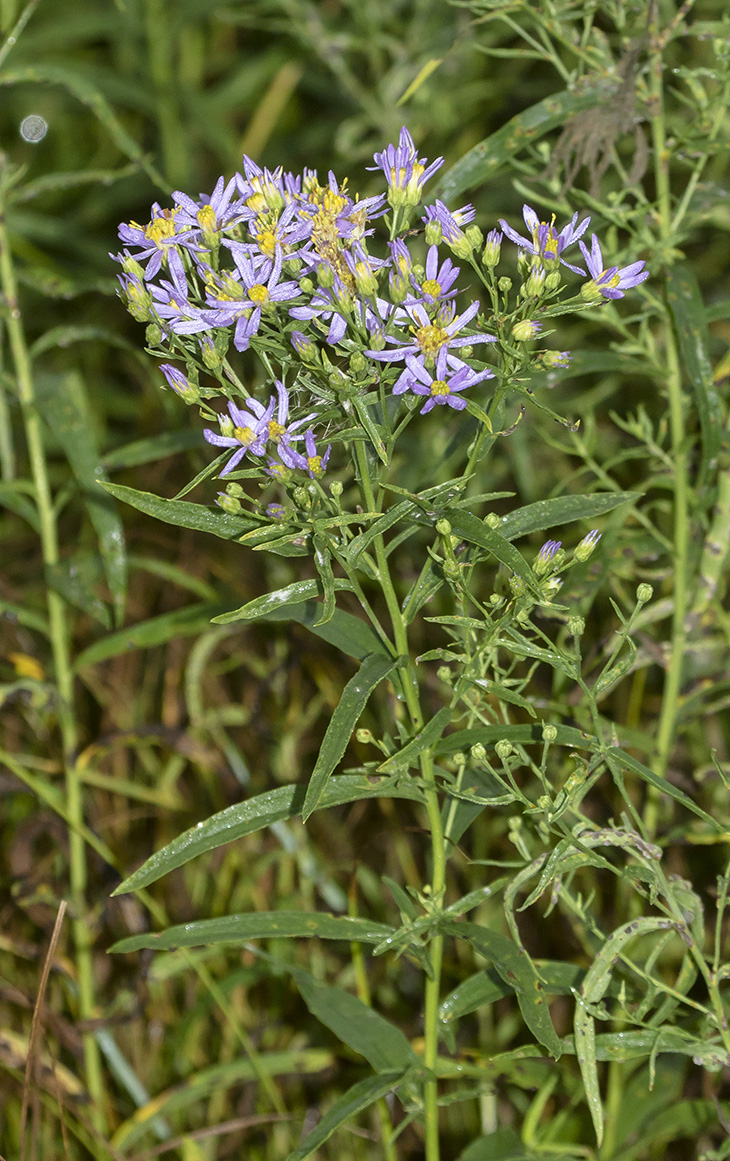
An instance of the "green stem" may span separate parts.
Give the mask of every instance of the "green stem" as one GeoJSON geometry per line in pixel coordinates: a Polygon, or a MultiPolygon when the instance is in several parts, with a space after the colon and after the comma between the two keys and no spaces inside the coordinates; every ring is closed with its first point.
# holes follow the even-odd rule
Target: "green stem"
{"type": "MultiPolygon", "coordinates": [[[[653,767],[658,776],[665,777],[675,736],[678,704],[681,690],[686,631],[689,533],[688,510],[688,463],[681,369],[675,337],[667,311],[665,330],[668,398],[669,402],[671,442],[674,465],[674,489],[673,616],[671,648],[667,666],[653,767]]],[[[651,132],[653,144],[659,230],[664,252],[668,254],[672,227],[671,204],[663,96],[663,80],[662,43],[657,25],[653,22],[650,31],[652,58],[650,85],[652,108],[651,132]]],[[[649,836],[655,834],[658,812],[658,797],[655,793],[648,801],[645,820],[649,836]]],[[[657,9],[655,5],[653,11],[655,20],[657,9]]]]}
{"type": "MultiPolygon", "coordinates": [[[[73,679],[64,601],[53,589],[47,588],[47,603],[54,671],[59,697],[58,715],[62,742],[68,819],[69,865],[70,886],[74,917],[72,923],[78,978],[79,1018],[82,1023],[90,1022],[95,1015],[93,968],[85,901],[87,874],[85,843],[82,833],[84,822],[82,783],[76,764],[77,730],[74,712],[73,679]]],[[[17,285],[5,222],[4,206],[0,205],[0,283],[5,304],[5,318],[24,426],[39,522],[42,553],[45,567],[55,565],[60,558],[53,501],[48,476],[40,413],[37,406],[31,365],[18,300],[17,285]]],[[[105,1095],[99,1048],[92,1031],[83,1032],[86,1083],[91,1101],[91,1115],[94,1126],[101,1134],[105,1131],[105,1095]]]]}
{"type": "MultiPolygon", "coordinates": [[[[392,582],[383,537],[379,535],[374,543],[380,583],[390,615],[397,653],[403,660],[402,687],[414,735],[423,727],[417,676],[410,656],[407,629],[392,582]]],[[[446,856],[440,805],[431,748],[421,752],[420,763],[426,798],[426,808],[431,839],[431,879],[429,895],[435,910],[440,911],[445,890],[446,856]]],[[[443,954],[443,935],[438,931],[431,939],[429,948],[430,976],[426,981],[424,1003],[424,1066],[430,1072],[435,1072],[438,1050],[440,985],[443,954]]],[[[440,1161],[440,1148],[437,1080],[433,1077],[424,1082],[425,1151],[426,1161],[440,1161]]],[[[358,473],[367,510],[376,511],[375,500],[366,452],[362,441],[355,441],[355,451],[358,473]]]]}

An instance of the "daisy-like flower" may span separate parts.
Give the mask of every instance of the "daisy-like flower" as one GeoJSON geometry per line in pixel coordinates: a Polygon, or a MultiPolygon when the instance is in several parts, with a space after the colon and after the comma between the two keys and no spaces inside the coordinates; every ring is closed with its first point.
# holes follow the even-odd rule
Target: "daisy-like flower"
{"type": "Polygon", "coordinates": [[[139,262],[147,261],[144,277],[147,282],[156,276],[171,248],[181,245],[194,251],[198,249],[192,230],[178,231],[177,210],[162,209],[157,202],[152,205],[152,216],[150,222],[144,227],[135,222],[123,223],[119,226],[118,235],[121,241],[127,246],[136,248],[137,252],[133,256],[139,262]]]}
{"type": "Polygon", "coordinates": [[[414,356],[424,365],[433,364],[442,349],[447,352],[447,364],[454,371],[467,365],[452,353],[453,349],[485,342],[496,342],[496,337],[486,333],[457,335],[479,312],[479,303],[475,301],[463,312],[446,323],[439,315],[433,320],[421,304],[403,307],[414,324],[410,328],[413,334],[412,342],[400,343],[398,337],[392,335],[386,336],[386,341],[400,345],[379,351],[365,350],[364,354],[378,361],[389,362],[404,360],[409,356],[414,356]]]}
{"type": "Polygon", "coordinates": [[[234,344],[237,350],[244,351],[249,347],[251,337],[259,330],[263,311],[272,308],[274,304],[294,299],[300,294],[298,283],[293,281],[279,283],[283,260],[281,248],[277,248],[274,261],[252,259],[245,244],[229,243],[240,278],[241,298],[215,302],[216,310],[204,312],[208,321],[213,326],[227,326],[235,321],[234,344]]]}
{"type": "Polygon", "coordinates": [[[240,198],[233,199],[238,188],[235,176],[226,185],[221,175],[210,197],[202,193],[197,202],[182,191],[176,191],[172,194],[176,202],[176,222],[181,226],[202,231],[204,244],[209,247],[217,242],[222,230],[252,216],[252,211],[248,210],[240,198]]]}
{"type": "Polygon", "coordinates": [[[269,440],[281,447],[290,445],[293,440],[302,438],[298,430],[315,418],[315,413],[311,413],[300,419],[289,423],[290,396],[282,381],[276,380],[275,384],[277,392],[278,400],[272,397],[267,408],[254,399],[249,400],[249,405],[261,420],[266,420],[269,440]],[[277,411],[274,419],[274,406],[277,411]]]}
{"type": "Polygon", "coordinates": [[[425,158],[418,159],[416,147],[408,130],[404,125],[400,131],[398,147],[390,143],[383,152],[374,154],[375,166],[369,169],[382,169],[388,184],[387,200],[393,209],[417,205],[421,199],[422,187],[444,163],[444,158],[438,158],[429,165],[425,158]]]}
{"type": "Polygon", "coordinates": [[[427,401],[421,409],[421,414],[427,414],[436,405],[447,405],[456,410],[463,410],[468,404],[458,393],[485,379],[493,377],[493,372],[489,370],[477,372],[465,365],[454,371],[450,370],[448,363],[448,354],[446,348],[442,348],[437,358],[434,375],[420,362],[411,356],[406,357],[406,368],[393,388],[393,393],[399,395],[408,390],[419,396],[427,396],[427,401]]]}
{"type": "Polygon", "coordinates": [[[561,542],[552,540],[548,540],[542,546],[533,564],[533,570],[537,576],[543,576],[549,572],[553,564],[554,559],[561,548],[561,542]]]}
{"type": "Polygon", "coordinates": [[[505,235],[521,248],[530,251],[534,257],[539,258],[546,267],[552,268],[559,262],[576,273],[584,276],[585,272],[582,268],[572,265],[560,256],[566,247],[581,238],[590,223],[590,216],[578,224],[578,213],[576,212],[570,222],[563,227],[559,233],[555,233],[555,216],[550,223],[541,222],[533,209],[525,204],[523,208],[523,217],[531,236],[529,239],[512,229],[505,220],[500,219],[499,223],[505,235]]]}
{"type": "Polygon", "coordinates": [[[331,453],[331,445],[329,445],[323,455],[318,454],[314,434],[310,428],[305,434],[306,456],[283,443],[279,445],[279,454],[285,466],[292,469],[296,468],[307,471],[312,480],[320,478],[323,474],[331,453]]]}
{"type": "Polygon", "coordinates": [[[263,408],[254,400],[249,400],[249,405],[257,403],[257,411],[261,408],[261,414],[255,414],[240,408],[231,401],[228,405],[229,417],[224,415],[219,417],[221,433],[217,433],[205,428],[203,433],[206,440],[214,446],[237,449],[220,473],[221,477],[231,472],[247,453],[257,456],[264,455],[269,434],[269,422],[273,415],[276,400],[272,398],[267,408],[263,408]]]}
{"type": "Polygon", "coordinates": [[[602,251],[596,235],[593,234],[590,252],[581,241],[580,246],[592,280],[582,286],[581,295],[589,299],[595,297],[597,293],[604,297],[615,299],[623,297],[626,289],[633,288],[647,279],[650,273],[644,269],[645,261],[641,260],[622,268],[615,266],[604,269],[602,251]]]}
{"type": "Polygon", "coordinates": [[[413,302],[422,301],[430,305],[454,298],[458,291],[451,289],[460,272],[460,267],[454,266],[450,259],[446,258],[439,266],[439,257],[438,246],[432,245],[428,251],[425,267],[425,278],[419,284],[412,275],[411,282],[416,291],[416,295],[411,295],[405,300],[409,304],[413,302]]]}
{"type": "Polygon", "coordinates": [[[197,402],[200,398],[200,394],[196,387],[191,384],[188,378],[182,371],[170,364],[162,363],[159,368],[164,375],[169,386],[187,403],[192,403],[197,402]]]}

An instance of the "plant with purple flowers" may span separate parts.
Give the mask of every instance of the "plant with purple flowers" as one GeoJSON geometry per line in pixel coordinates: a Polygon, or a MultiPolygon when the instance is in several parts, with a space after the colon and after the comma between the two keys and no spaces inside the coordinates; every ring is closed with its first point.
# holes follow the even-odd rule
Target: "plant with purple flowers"
{"type": "MultiPolygon", "coordinates": [[[[616,492],[588,498],[554,497],[501,517],[472,483],[497,440],[509,436],[530,404],[573,430],[576,425],[549,409],[536,382],[569,366],[571,352],[544,348],[554,318],[588,311],[599,298],[618,298],[647,278],[643,261],[605,269],[596,235],[589,252],[580,240],[591,221],[576,214],[558,231],[525,205],[526,237],[502,220],[483,237],[470,206],[451,211],[439,199],[417,211],[426,183],[443,163],[421,158],[406,128],[376,157],[374,170],[385,176],[386,190],[359,199],[331,172],[323,185],[315,174],[263,170],[247,157],[241,173],[198,200],[178,192],[172,210],[153,207],[150,225],[120,227],[122,296],[135,318],[147,323],[147,342],[161,364],[166,383],[183,401],[196,404],[205,422],[204,439],[223,453],[208,469],[228,481],[203,526],[283,557],[309,557],[312,573],[217,619],[226,623],[290,611],[362,663],[334,712],[300,808],[304,820],[328,803],[393,791],[420,802],[430,836],[430,878],[412,900],[399,887],[398,904],[409,920],[391,945],[425,969],[423,1052],[418,1055],[399,1039],[393,1086],[423,1119],[427,1161],[439,1157],[439,1010],[444,938],[461,934],[445,907],[446,867],[476,807],[506,805],[538,817],[547,836],[578,793],[554,788],[547,773],[548,737],[568,738],[569,727],[547,722],[538,794],[524,789],[511,773],[519,725],[509,714],[524,711],[532,670],[523,659],[541,659],[579,683],[580,654],[552,641],[544,626],[552,625],[562,642],[577,637],[579,620],[556,598],[572,568],[584,568],[600,536],[592,529],[571,555],[557,540],[546,540],[531,566],[511,542],[516,536],[606,514],[626,499],[616,492]],[[384,727],[377,754],[362,763],[359,790],[344,791],[348,777],[334,774],[366,704],[386,678],[397,695],[397,722],[384,727]],[[438,593],[446,611],[436,618],[449,644],[416,656],[409,635],[411,625],[438,593]],[[446,702],[437,712],[422,674],[433,661],[446,702]],[[505,237],[519,246],[511,277],[499,273],[505,237]],[[399,546],[406,540],[419,545],[419,567],[403,566],[399,546]],[[360,599],[364,621],[337,607],[342,592],[360,599]],[[495,761],[473,740],[484,732],[497,743],[495,761]],[[562,256],[579,243],[588,271],[562,256]],[[510,426],[505,410],[516,399],[520,410],[510,426]],[[444,247],[466,267],[470,286],[444,247]],[[374,228],[380,221],[388,233],[379,241],[374,228]],[[449,763],[459,738],[459,763],[449,763]]],[[[505,945],[482,947],[507,991],[515,991],[535,1043],[557,1056],[562,1047],[547,1012],[530,1006],[540,975],[522,946],[503,937],[505,945]]],[[[114,493],[179,523],[190,522],[190,505],[116,488],[114,493]]],[[[329,917],[344,939],[359,938],[357,921],[329,917]]],[[[257,818],[257,799],[246,804],[257,818]]]]}

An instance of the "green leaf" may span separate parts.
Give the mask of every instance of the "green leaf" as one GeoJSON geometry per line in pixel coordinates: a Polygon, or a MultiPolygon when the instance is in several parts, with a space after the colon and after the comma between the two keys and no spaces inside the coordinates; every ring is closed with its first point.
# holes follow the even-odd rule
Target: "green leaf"
{"type": "Polygon", "coordinates": [[[600,1148],[603,1139],[604,1123],[603,1111],[597,1071],[595,1021],[583,1004],[577,1000],[574,1021],[575,1048],[586,1097],[594,1128],[597,1144],[600,1148]]]}
{"type": "Polygon", "coordinates": [[[440,178],[430,196],[449,203],[471,188],[484,184],[523,149],[553,129],[564,127],[568,119],[577,113],[604,103],[607,87],[572,92],[565,90],[537,103],[508,121],[503,127],[472,148],[440,178]]]}
{"type": "Polygon", "coordinates": [[[111,495],[148,515],[173,525],[206,532],[226,540],[238,539],[250,528],[254,526],[254,522],[244,518],[230,515],[219,509],[185,501],[169,500],[125,486],[103,481],[102,485],[111,495]]]}
{"type": "Polygon", "coordinates": [[[660,777],[649,768],[629,754],[617,747],[610,747],[606,753],[606,761],[613,774],[621,776],[621,767],[637,774],[645,781],[663,794],[667,795],[701,818],[711,826],[715,833],[724,834],[726,829],[723,825],[697,805],[694,801],[666,779],[660,777]]]}
{"type": "Polygon", "coordinates": [[[324,601],[322,611],[314,627],[319,627],[328,623],[334,615],[336,607],[335,602],[335,581],[332,570],[331,557],[326,538],[323,533],[315,533],[313,537],[314,559],[324,595],[324,601]]]}
{"type": "Polygon", "coordinates": [[[354,995],[339,987],[322,984],[309,974],[298,969],[290,969],[310,1012],[352,1050],[366,1058],[375,1072],[382,1073],[405,1070],[418,1062],[407,1039],[400,1030],[354,995]]]}
{"type": "Polygon", "coordinates": [[[724,426],[719,396],[713,378],[713,372],[708,350],[709,336],[703,301],[695,275],[687,264],[672,266],[667,272],[667,300],[674,320],[687,379],[693,390],[701,427],[702,447],[696,485],[699,493],[714,485],[724,426]]]}
{"type": "MultiPolygon", "coordinates": [[[[285,587],[252,600],[240,608],[221,615],[213,619],[215,623],[226,624],[241,620],[252,620],[266,617],[274,611],[283,609],[287,606],[299,604],[322,595],[323,589],[319,580],[306,580],[293,583],[285,587]]],[[[334,579],[334,591],[352,591],[352,586],[348,580],[334,579]]],[[[314,627],[319,627],[319,621],[314,627]]]]}
{"type": "Polygon", "coordinates": [[[370,1077],[358,1082],[337,1099],[335,1103],[321,1119],[315,1128],[298,1147],[289,1154],[285,1161],[301,1161],[310,1156],[339,1128],[387,1094],[402,1081],[404,1074],[397,1072],[370,1077]]]}
{"type": "Polygon", "coordinates": [[[47,565],[45,571],[48,585],[62,595],[66,601],[90,615],[102,624],[106,630],[111,629],[111,617],[109,608],[97,594],[97,589],[103,578],[103,564],[99,554],[85,553],[79,552],[52,565],[47,565]]]}
{"type": "MultiPolygon", "coordinates": [[[[114,891],[115,895],[139,889],[148,885],[199,855],[278,822],[290,819],[302,813],[306,791],[304,786],[282,786],[226,808],[186,831],[153,855],[114,891]]],[[[395,786],[394,780],[386,778],[374,781],[363,775],[340,775],[329,779],[317,809],[323,809],[365,799],[387,797],[422,801],[422,793],[403,779],[395,786]]]]}
{"type": "Polygon", "coordinates": [[[526,1151],[517,1132],[510,1128],[503,1128],[487,1135],[476,1138],[459,1155],[456,1161],[531,1161],[533,1154],[526,1151]]]}
{"type": "MultiPolygon", "coordinates": [[[[444,1023],[449,1023],[462,1017],[511,993],[512,987],[504,982],[494,969],[486,969],[478,972],[469,977],[459,985],[441,1002],[439,1010],[440,1018],[444,1023]]],[[[584,969],[570,964],[555,961],[539,964],[539,972],[547,995],[571,995],[574,989],[579,987],[585,975],[584,969]]]]}
{"type": "Polygon", "coordinates": [[[222,943],[243,944],[253,939],[272,938],[314,938],[364,942],[370,944],[378,943],[394,931],[391,927],[365,919],[334,915],[327,913],[278,910],[274,911],[237,914],[173,926],[159,933],[146,933],[128,937],[114,944],[109,951],[116,953],[123,953],[141,950],[169,950],[182,947],[209,946],[222,943]]]}
{"type": "Polygon", "coordinates": [[[520,536],[539,531],[543,531],[578,520],[591,520],[606,513],[623,504],[635,502],[643,494],[638,492],[617,492],[615,493],[598,493],[586,496],[573,495],[557,497],[533,503],[503,517],[499,527],[500,534],[510,542],[520,536]]]}
{"type": "Polygon", "coordinates": [[[305,822],[318,805],[330,777],[343,755],[356,725],[373,690],[398,664],[398,660],[373,653],[364,659],[359,671],[347,684],[327,728],[307,790],[302,815],[305,822]]]}
{"type": "Polygon", "coordinates": [[[427,722],[423,728],[402,750],[386,759],[378,768],[378,773],[390,773],[418,765],[419,755],[441,738],[444,730],[451,721],[452,713],[451,708],[447,706],[442,708],[427,722]]]}
{"type": "Polygon", "coordinates": [[[554,1030],[545,999],[545,988],[529,956],[509,938],[501,933],[469,922],[447,923],[444,927],[454,937],[467,940],[478,953],[491,962],[494,968],[503,980],[514,992],[526,1024],[537,1040],[557,1059],[562,1051],[561,1042],[554,1030]]]}
{"type": "Polygon", "coordinates": [[[122,523],[114,504],[100,486],[103,473],[87,407],[84,386],[79,373],[72,372],[64,376],[38,376],[39,401],[42,414],[61,445],[83,493],[88,513],[97,535],[105,573],[112,599],[116,623],[120,625],[123,619],[127,580],[127,566],[122,523]]]}
{"type": "Polygon", "coordinates": [[[25,481],[5,481],[0,483],[0,505],[24,519],[36,533],[40,534],[40,522],[37,510],[25,481]]]}
{"type": "Polygon", "coordinates": [[[377,653],[390,659],[391,655],[386,649],[382,641],[368,623],[358,617],[337,609],[330,621],[323,625],[317,625],[317,620],[321,612],[321,605],[314,601],[308,601],[296,606],[289,606],[272,610],[261,619],[272,621],[295,621],[308,628],[318,636],[335,646],[348,656],[361,660],[371,654],[377,653]]]}
{"type": "Polygon", "coordinates": [[[211,616],[219,614],[224,607],[221,603],[203,602],[150,619],[101,639],[90,646],[77,657],[74,668],[77,672],[88,665],[95,664],[133,649],[148,648],[165,643],[178,636],[193,635],[210,626],[211,616]]]}

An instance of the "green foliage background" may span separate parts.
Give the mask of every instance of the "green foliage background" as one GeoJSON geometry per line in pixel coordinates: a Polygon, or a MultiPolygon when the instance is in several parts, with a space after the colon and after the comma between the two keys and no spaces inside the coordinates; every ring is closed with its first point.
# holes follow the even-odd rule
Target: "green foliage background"
{"type": "MultiPolygon", "coordinates": [[[[403,800],[360,803],[262,831],[186,865],[142,896],[109,897],[120,879],[194,822],[257,792],[306,781],[348,672],[334,649],[299,625],[211,625],[211,618],[298,577],[287,560],[270,559],[113,505],[94,482],[101,476],[163,496],[174,496],[210,459],[198,424],[162,386],[138,327],[118,303],[112,262],[119,221],[147,222],[149,205],[179,189],[198,193],[238,168],[243,151],[264,165],[350,174],[355,185],[371,157],[406,123],[423,153],[447,158],[438,187],[450,205],[472,199],[485,230],[501,215],[517,224],[523,199],[546,210],[617,208],[607,237],[650,261],[656,296],[664,266],[686,260],[707,306],[709,379],[718,392],[717,414],[692,419],[690,435],[705,422],[716,427],[719,470],[692,463],[693,567],[701,581],[708,529],[719,543],[711,599],[696,596],[669,780],[727,826],[728,624],[724,596],[729,517],[724,419],[730,343],[726,95],[711,71],[713,38],[730,36],[723,0],[695,3],[694,34],[669,44],[667,107],[672,193],[681,200],[693,161],[704,150],[709,162],[691,193],[685,225],[662,252],[647,252],[654,198],[646,89],[623,120],[614,97],[633,48],[642,51],[651,4],[636,2],[442,0],[242,0],[212,4],[189,0],[40,0],[27,6],[0,0],[0,124],[4,210],[57,504],[61,557],[45,570],[28,490],[18,485],[27,465],[8,329],[0,339],[0,555],[0,712],[3,730],[0,775],[0,1153],[19,1155],[24,1084],[40,968],[61,900],[69,897],[69,811],[59,736],[59,701],[45,629],[46,585],[63,597],[69,616],[88,867],[84,913],[73,898],[35,1044],[25,1156],[148,1157],[161,1142],[184,1160],[236,1156],[282,1161],[294,1147],[311,1108],[321,1111],[361,1075],[361,1061],[313,1017],[317,999],[294,987],[295,971],[352,988],[355,969],[330,944],[269,939],[266,952],[291,970],[271,972],[265,956],[235,949],[109,957],[114,940],[158,926],[249,911],[347,909],[349,900],[383,923],[398,917],[375,872],[421,886],[424,854],[417,816],[403,800]],[[492,141],[495,164],[472,185],[464,155],[522,113],[564,92],[574,45],[591,19],[605,51],[542,123],[492,141]],[[71,922],[87,928],[97,1009],[81,1018],[71,922]],[[86,1092],[84,1037],[100,1052],[105,1099],[86,1092]],[[24,142],[18,126],[31,113],[48,121],[43,141],[24,142]],[[642,195],[624,199],[624,188],[644,182],[642,195]],[[190,1136],[223,1125],[213,1137],[190,1136]]],[[[585,649],[604,660],[617,624],[611,601],[628,611],[638,582],[651,581],[656,596],[636,621],[638,657],[600,708],[624,746],[647,762],[660,718],[673,589],[671,498],[675,466],[661,382],[661,336],[631,317],[636,304],[614,316],[610,350],[603,330],[567,328],[561,345],[582,350],[549,396],[550,407],[582,423],[577,433],[529,415],[491,460],[484,490],[516,492],[523,504],[561,493],[612,489],[643,493],[641,504],[608,517],[600,550],[572,599],[589,622],[585,649]]],[[[577,1156],[652,1158],[723,1157],[723,1072],[701,1074],[685,1057],[664,1053],[651,1091],[649,1064],[609,1065],[607,1100],[615,1116],[608,1144],[593,1151],[576,1065],[559,1090],[538,1064],[525,1062],[526,1081],[496,1076],[494,1093],[442,1111],[445,1157],[560,1157],[553,1140],[571,1139],[577,1156]],[[470,1145],[495,1115],[506,1135],[489,1154],[470,1145]]],[[[664,818],[674,873],[691,880],[712,917],[716,878],[725,871],[725,842],[685,814],[664,818]]],[[[419,969],[406,957],[375,961],[370,983],[377,1003],[417,1046],[419,969]]],[[[507,998],[467,1013],[453,1052],[468,1082],[475,1042],[497,1052],[520,1043],[519,1011],[507,998]]],[[[514,858],[505,816],[474,829],[458,892],[481,885],[485,861],[514,858]]],[[[523,935],[534,955],[559,960],[569,929],[535,909],[523,935]]],[[[357,1135],[335,1136],[317,1155],[372,1159],[383,1154],[366,1116],[357,1135]]],[[[611,926],[625,886],[589,868],[579,884],[611,926]]],[[[422,1156],[419,1131],[406,1125],[398,1145],[402,1159],[422,1156]]],[[[552,1017],[566,1035],[568,1001],[557,998],[552,1017]]],[[[473,967],[457,959],[448,966],[453,988],[473,967]]],[[[353,741],[347,760],[362,763],[367,749],[353,741]]],[[[676,6],[661,0],[661,23],[670,23],[676,6]]],[[[419,448],[413,446],[413,488],[418,487],[419,448]]],[[[544,683],[543,706],[562,693],[544,683]]],[[[191,498],[213,499],[209,483],[191,498]]]]}

